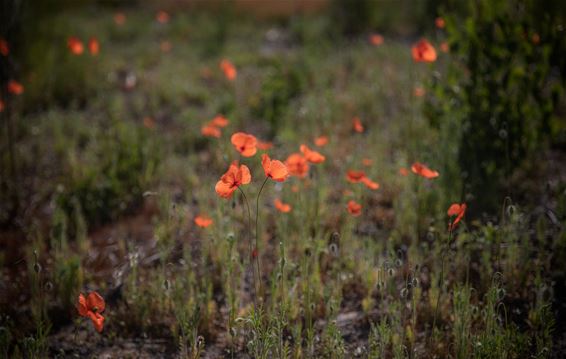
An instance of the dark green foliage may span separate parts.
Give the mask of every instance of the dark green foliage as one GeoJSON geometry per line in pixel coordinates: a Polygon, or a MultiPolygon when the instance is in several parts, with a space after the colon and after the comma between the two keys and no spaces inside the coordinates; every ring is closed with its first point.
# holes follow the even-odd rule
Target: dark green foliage
{"type": "Polygon", "coordinates": [[[147,133],[126,123],[116,123],[111,132],[102,136],[95,158],[92,163],[82,164],[75,177],[71,178],[58,198],[59,205],[68,213],[73,213],[76,203],[78,203],[88,224],[99,224],[114,219],[118,214],[126,213],[142,203],[142,195],[148,180],[154,172],[158,161],[158,153],[147,137],[147,133]]]}
{"type": "Polygon", "coordinates": [[[450,65],[445,78],[437,78],[433,84],[434,99],[427,104],[426,113],[434,126],[446,126],[457,121],[461,127],[449,134],[459,143],[459,164],[465,175],[465,182],[476,203],[473,207],[491,210],[507,195],[513,194],[507,182],[511,173],[535,152],[549,143],[559,130],[555,122],[555,111],[559,100],[563,93],[566,51],[566,39],[559,25],[563,18],[559,12],[544,11],[539,2],[525,0],[520,2],[510,1],[480,1],[470,4],[469,16],[464,20],[454,16],[447,16],[447,30],[450,47],[455,59],[450,65]]]}
{"type": "Polygon", "coordinates": [[[298,66],[287,66],[277,63],[275,63],[269,72],[261,87],[257,104],[252,110],[256,117],[269,123],[271,135],[274,135],[278,130],[293,98],[299,95],[304,87],[305,75],[303,69],[298,66]]]}

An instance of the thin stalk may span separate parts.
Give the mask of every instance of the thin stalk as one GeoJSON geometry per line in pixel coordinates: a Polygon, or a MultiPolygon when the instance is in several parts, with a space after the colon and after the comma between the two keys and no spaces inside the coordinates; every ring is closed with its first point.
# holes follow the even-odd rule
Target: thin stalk
{"type": "Polygon", "coordinates": [[[250,258],[250,263],[252,266],[252,272],[254,288],[254,294],[253,298],[254,302],[254,306],[257,307],[257,283],[255,269],[254,271],[252,259],[253,259],[253,250],[251,230],[251,211],[247,197],[243,191],[240,187],[238,187],[243,197],[247,207],[248,213],[248,226],[247,230],[248,234],[249,252],[250,258]]]}
{"type": "MultiPolygon", "coordinates": [[[[435,308],[433,323],[433,324],[430,338],[432,342],[432,337],[434,333],[434,330],[436,326],[436,322],[437,318],[439,305],[441,296],[443,291],[444,271],[445,254],[445,250],[447,246],[443,246],[442,248],[441,255],[441,269],[439,285],[439,291],[435,308]]],[[[452,225],[451,225],[449,230],[449,234],[448,245],[450,244],[452,237],[452,225]]]]}
{"type": "Polygon", "coordinates": [[[255,225],[256,229],[255,236],[255,242],[256,255],[255,257],[256,261],[259,289],[259,295],[261,298],[262,294],[262,284],[260,266],[259,242],[259,200],[263,189],[269,178],[270,177],[266,177],[258,193],[256,200],[256,214],[255,225]]]}

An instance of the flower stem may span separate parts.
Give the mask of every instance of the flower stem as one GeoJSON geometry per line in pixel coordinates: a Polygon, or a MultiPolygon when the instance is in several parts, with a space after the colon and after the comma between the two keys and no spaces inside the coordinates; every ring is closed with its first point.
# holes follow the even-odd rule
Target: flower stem
{"type": "Polygon", "coordinates": [[[256,217],[255,224],[256,228],[255,239],[256,261],[258,281],[259,287],[259,296],[262,297],[262,281],[260,267],[259,243],[259,201],[262,191],[269,178],[270,177],[266,177],[258,193],[256,201],[256,217]]]}
{"type": "Polygon", "coordinates": [[[251,211],[249,203],[247,199],[247,197],[243,191],[240,187],[238,187],[243,197],[247,207],[248,213],[248,225],[247,227],[249,247],[250,263],[252,266],[252,270],[254,289],[254,293],[255,291],[253,298],[254,302],[254,306],[257,306],[257,283],[255,271],[252,260],[253,258],[253,250],[251,230],[251,211]]]}
{"type": "Polygon", "coordinates": [[[441,252],[441,269],[439,285],[439,292],[437,298],[435,309],[432,329],[430,338],[432,344],[432,338],[433,336],[437,318],[439,305],[441,296],[443,291],[444,274],[445,254],[445,248],[450,245],[452,237],[452,225],[450,225],[449,234],[447,245],[442,247],[441,252]]]}

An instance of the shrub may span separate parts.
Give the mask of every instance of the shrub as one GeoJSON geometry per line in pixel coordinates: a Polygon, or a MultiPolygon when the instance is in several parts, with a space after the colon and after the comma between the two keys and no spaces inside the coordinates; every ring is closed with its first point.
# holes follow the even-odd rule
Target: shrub
{"type": "Polygon", "coordinates": [[[506,182],[512,172],[551,140],[558,130],[555,123],[555,110],[564,89],[566,48],[566,42],[560,26],[561,13],[549,11],[545,4],[529,0],[516,2],[508,1],[483,1],[470,2],[469,14],[463,21],[454,15],[446,15],[448,39],[453,58],[444,76],[438,76],[432,83],[434,96],[427,103],[425,112],[431,123],[437,127],[458,125],[453,130],[443,132],[458,142],[458,158],[470,193],[474,196],[475,207],[491,211],[501,202],[496,194],[509,194],[510,187],[506,182]]]}

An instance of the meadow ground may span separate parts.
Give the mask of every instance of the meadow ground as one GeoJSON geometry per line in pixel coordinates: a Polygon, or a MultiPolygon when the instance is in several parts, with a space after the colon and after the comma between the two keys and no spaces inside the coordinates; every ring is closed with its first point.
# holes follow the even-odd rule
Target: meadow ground
{"type": "MultiPolygon", "coordinates": [[[[29,50],[38,70],[22,80],[27,90],[13,101],[11,114],[17,133],[17,195],[21,207],[17,225],[0,232],[3,241],[0,349],[8,357],[119,357],[325,357],[424,357],[493,358],[560,357],[563,326],[565,218],[563,151],[543,151],[537,162],[509,179],[517,196],[495,198],[499,211],[484,216],[469,206],[472,220],[451,204],[474,202],[463,185],[445,173],[458,173],[455,139],[430,123],[423,113],[424,100],[436,96],[427,86],[431,78],[442,79],[450,53],[440,51],[434,63],[414,62],[410,48],[419,38],[384,37],[383,43],[372,43],[369,33],[340,40],[327,35],[328,17],[315,15],[282,21],[259,21],[229,14],[203,12],[160,14],[146,10],[124,10],[121,15],[109,8],[85,8],[63,12],[40,26],[50,27],[50,35],[29,50]],[[235,159],[250,168],[252,183],[242,185],[228,198],[221,198],[214,187],[235,159]],[[98,334],[90,320],[77,314],[77,295],[95,290],[105,299],[103,330],[98,334]],[[293,175],[281,182],[266,178],[261,155],[286,162],[293,175]],[[230,141],[236,132],[252,133],[260,142],[256,154],[244,157],[230,141]],[[82,54],[73,54],[67,41],[73,35],[86,45],[82,54]],[[86,43],[94,36],[101,45],[98,54],[92,56],[86,43]],[[417,169],[416,161],[440,172],[439,176],[417,169]],[[326,157],[320,161],[301,144],[326,157]],[[231,69],[225,58],[236,68],[235,78],[229,80],[231,69]],[[461,212],[463,219],[449,228],[461,212]]],[[[436,48],[445,40],[441,29],[427,36],[436,48]]]]}

